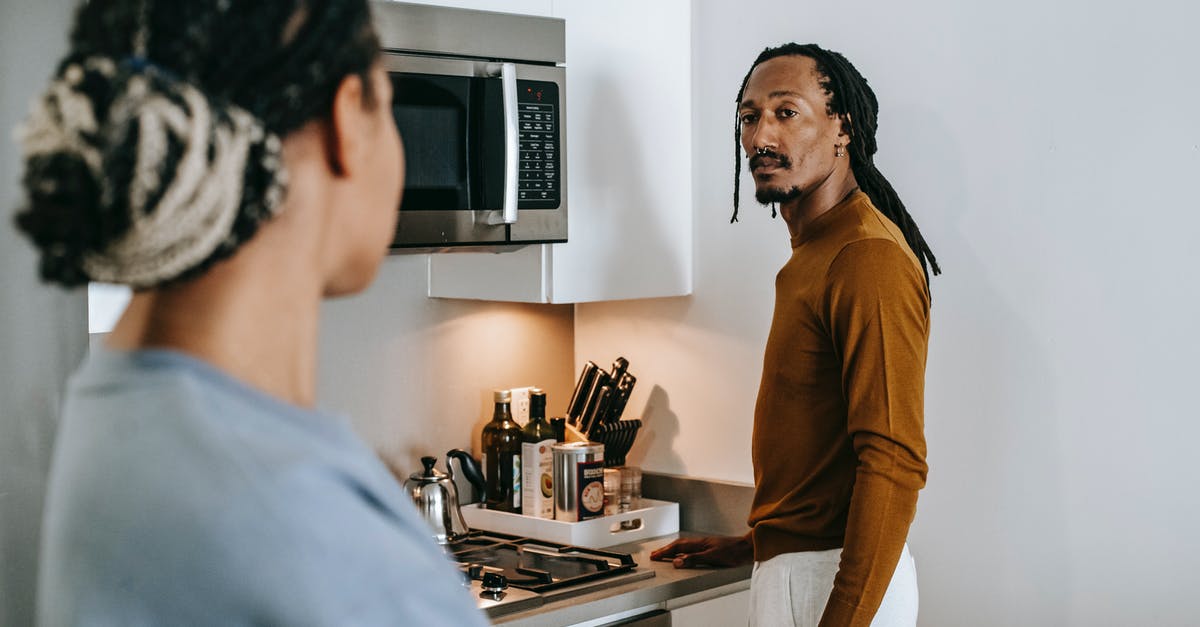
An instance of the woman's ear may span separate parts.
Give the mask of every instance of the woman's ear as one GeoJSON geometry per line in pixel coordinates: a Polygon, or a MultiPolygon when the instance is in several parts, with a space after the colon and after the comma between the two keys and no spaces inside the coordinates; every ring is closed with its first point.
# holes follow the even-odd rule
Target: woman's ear
{"type": "Polygon", "coordinates": [[[361,169],[367,156],[367,135],[371,130],[371,120],[365,98],[363,80],[358,74],[351,74],[342,79],[335,94],[326,135],[327,156],[330,168],[335,176],[344,176],[355,173],[361,169]]]}

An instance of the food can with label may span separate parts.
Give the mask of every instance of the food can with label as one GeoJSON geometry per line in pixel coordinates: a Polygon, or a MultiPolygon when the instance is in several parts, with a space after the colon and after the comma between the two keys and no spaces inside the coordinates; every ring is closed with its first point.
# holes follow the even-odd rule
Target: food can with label
{"type": "Polygon", "coordinates": [[[604,444],[589,442],[572,442],[553,445],[553,489],[556,520],[574,522],[591,519],[603,515],[604,509],[604,444]]]}

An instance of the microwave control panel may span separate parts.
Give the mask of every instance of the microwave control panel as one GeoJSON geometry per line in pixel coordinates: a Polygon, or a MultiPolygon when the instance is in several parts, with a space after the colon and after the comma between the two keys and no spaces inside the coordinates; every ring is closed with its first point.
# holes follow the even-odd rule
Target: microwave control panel
{"type": "Polygon", "coordinates": [[[559,107],[560,103],[558,85],[552,82],[518,80],[518,92],[519,165],[518,209],[556,209],[560,207],[562,186],[559,107]]]}

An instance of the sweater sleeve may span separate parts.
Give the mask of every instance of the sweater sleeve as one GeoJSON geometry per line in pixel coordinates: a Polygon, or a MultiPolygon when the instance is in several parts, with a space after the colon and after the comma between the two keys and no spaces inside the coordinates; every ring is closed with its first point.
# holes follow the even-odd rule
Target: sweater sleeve
{"type": "Polygon", "coordinates": [[[929,299],[924,275],[903,245],[889,239],[869,239],[848,244],[831,263],[828,274],[825,314],[831,338],[842,363],[842,392],[846,403],[848,435],[858,459],[840,566],[820,625],[869,625],[883,598],[901,554],[915,512],[918,490],[924,486],[927,471],[923,419],[924,375],[928,341],[929,299]]]}

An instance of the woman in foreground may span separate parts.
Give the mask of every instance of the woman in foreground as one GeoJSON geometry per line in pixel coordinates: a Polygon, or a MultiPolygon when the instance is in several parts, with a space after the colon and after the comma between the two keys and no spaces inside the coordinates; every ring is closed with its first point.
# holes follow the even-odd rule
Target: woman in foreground
{"type": "Polygon", "coordinates": [[[21,131],[26,199],[16,223],[40,251],[43,279],[72,288],[94,281],[129,285],[135,296],[113,331],[91,353],[69,384],[47,493],[39,581],[39,621],[46,625],[109,624],[486,624],[392,475],[341,418],[315,410],[318,316],[322,299],[358,293],[371,282],[393,235],[402,185],[403,155],[366,0],[90,0],[77,13],[68,53],[21,131]]]}

